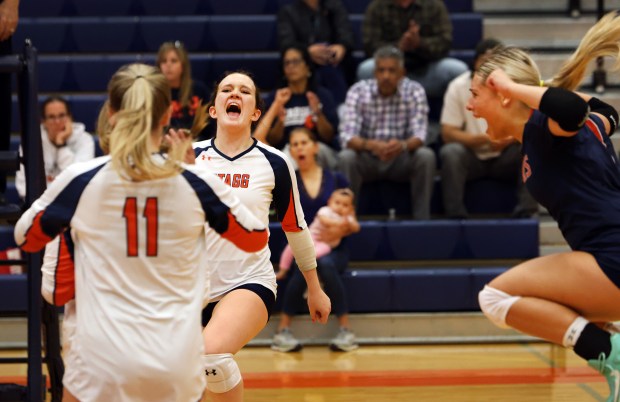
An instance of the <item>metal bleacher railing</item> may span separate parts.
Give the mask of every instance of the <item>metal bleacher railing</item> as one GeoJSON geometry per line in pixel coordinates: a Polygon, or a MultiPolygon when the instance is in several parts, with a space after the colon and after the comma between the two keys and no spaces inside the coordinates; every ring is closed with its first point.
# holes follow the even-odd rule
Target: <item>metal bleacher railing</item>
{"type": "MultiPolygon", "coordinates": [[[[45,385],[42,370],[43,359],[41,351],[43,327],[45,336],[46,361],[52,387],[52,401],[59,401],[62,396],[62,388],[61,381],[64,370],[60,356],[58,314],[56,308],[42,301],[41,292],[41,275],[42,253],[27,254],[23,260],[4,261],[3,264],[13,265],[20,264],[26,266],[27,288],[27,297],[26,310],[19,313],[26,313],[28,325],[27,334],[27,357],[0,357],[0,363],[6,364],[27,363],[27,384],[25,392],[25,400],[32,402],[45,401],[45,385]]],[[[16,74],[21,133],[21,141],[23,152],[23,161],[27,177],[25,206],[27,207],[42,194],[46,187],[42,151],[41,136],[38,112],[38,91],[37,52],[30,40],[25,40],[22,53],[0,57],[0,73],[16,74]]],[[[0,153],[0,169],[7,171],[15,171],[19,164],[18,152],[4,151],[0,153]]],[[[20,209],[13,205],[0,208],[0,219],[12,223],[19,217],[20,209]]],[[[0,401],[6,400],[0,392],[0,401]]],[[[2,291],[5,297],[9,293],[2,291]]],[[[13,395],[10,400],[15,402],[13,395]]]]}

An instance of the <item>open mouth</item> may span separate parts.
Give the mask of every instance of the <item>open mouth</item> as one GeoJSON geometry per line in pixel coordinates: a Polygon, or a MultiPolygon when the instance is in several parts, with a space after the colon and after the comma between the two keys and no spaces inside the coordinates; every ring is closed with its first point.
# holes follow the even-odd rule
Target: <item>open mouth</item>
{"type": "Polygon", "coordinates": [[[240,105],[236,103],[232,102],[231,103],[227,105],[226,110],[227,115],[230,117],[237,117],[240,115],[241,111],[240,105]]]}

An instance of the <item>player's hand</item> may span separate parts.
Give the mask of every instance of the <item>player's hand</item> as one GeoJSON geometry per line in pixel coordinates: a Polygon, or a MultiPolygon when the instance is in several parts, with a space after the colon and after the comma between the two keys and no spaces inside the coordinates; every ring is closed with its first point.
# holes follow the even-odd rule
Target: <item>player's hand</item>
{"type": "Polygon", "coordinates": [[[504,71],[500,69],[496,69],[489,75],[486,81],[486,85],[490,88],[495,91],[499,94],[506,97],[510,97],[511,93],[511,88],[514,82],[504,71]]]}
{"type": "Polygon", "coordinates": [[[177,130],[170,128],[164,137],[162,143],[162,147],[168,154],[177,156],[175,159],[181,160],[189,164],[195,164],[195,156],[192,146],[191,148],[192,136],[190,131],[186,129],[179,129],[177,130]]]}
{"type": "Polygon", "coordinates": [[[72,130],[73,128],[72,126],[73,122],[71,117],[67,116],[65,119],[65,125],[62,129],[56,136],[54,140],[54,143],[58,146],[65,146],[69,138],[72,134],[72,130]]]}
{"type": "Polygon", "coordinates": [[[317,289],[312,291],[308,291],[308,305],[312,321],[313,322],[318,322],[322,324],[327,323],[331,309],[331,302],[329,298],[321,288],[317,286],[317,289]]]}

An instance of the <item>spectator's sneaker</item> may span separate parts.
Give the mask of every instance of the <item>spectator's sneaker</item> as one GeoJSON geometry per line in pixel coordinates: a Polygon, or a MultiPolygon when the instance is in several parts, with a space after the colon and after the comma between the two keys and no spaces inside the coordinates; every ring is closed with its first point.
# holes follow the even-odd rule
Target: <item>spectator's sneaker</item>
{"type": "Polygon", "coordinates": [[[610,395],[606,400],[606,402],[620,402],[620,334],[613,334],[611,337],[611,342],[612,346],[610,355],[607,358],[602,352],[597,360],[589,360],[588,364],[605,376],[610,389],[610,395]]]}
{"type": "Polygon", "coordinates": [[[294,337],[289,328],[284,328],[274,335],[271,346],[271,349],[276,351],[283,352],[295,352],[301,350],[302,346],[296,338],[294,337]]]}
{"type": "Polygon", "coordinates": [[[359,346],[356,342],[354,333],[346,328],[340,328],[339,332],[335,338],[330,342],[330,349],[334,351],[338,351],[347,352],[352,351],[358,348],[359,346]]]}

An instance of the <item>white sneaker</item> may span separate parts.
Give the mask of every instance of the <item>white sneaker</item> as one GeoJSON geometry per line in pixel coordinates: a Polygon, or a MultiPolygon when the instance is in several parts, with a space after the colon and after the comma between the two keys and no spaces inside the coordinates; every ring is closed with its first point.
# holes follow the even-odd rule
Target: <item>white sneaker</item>
{"type": "Polygon", "coordinates": [[[302,346],[299,342],[293,335],[289,328],[284,328],[274,335],[271,346],[271,349],[276,351],[283,352],[295,352],[301,350],[302,346]]]}
{"type": "Polygon", "coordinates": [[[338,351],[347,352],[352,351],[358,348],[359,346],[356,342],[354,333],[347,328],[340,328],[340,329],[337,335],[330,343],[330,349],[334,351],[338,351]]]}

